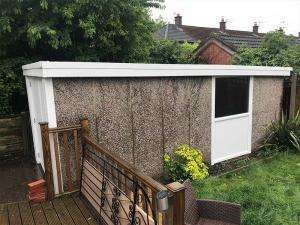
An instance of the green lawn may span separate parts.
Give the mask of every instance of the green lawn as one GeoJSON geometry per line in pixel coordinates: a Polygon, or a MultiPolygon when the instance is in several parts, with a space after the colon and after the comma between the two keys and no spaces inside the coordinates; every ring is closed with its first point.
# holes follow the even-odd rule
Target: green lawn
{"type": "Polygon", "coordinates": [[[232,202],[236,202],[242,205],[242,224],[249,225],[283,225],[300,224],[296,215],[300,216],[300,155],[292,154],[281,154],[269,160],[252,165],[242,171],[228,174],[218,177],[210,177],[203,182],[194,182],[194,187],[199,198],[217,199],[232,202]]]}

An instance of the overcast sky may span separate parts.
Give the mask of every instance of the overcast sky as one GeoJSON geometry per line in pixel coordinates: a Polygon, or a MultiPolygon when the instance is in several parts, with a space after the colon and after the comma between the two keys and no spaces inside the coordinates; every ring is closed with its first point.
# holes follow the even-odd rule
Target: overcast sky
{"type": "Polygon", "coordinates": [[[173,23],[175,14],[180,13],[183,17],[183,24],[188,25],[214,27],[218,27],[220,19],[224,17],[227,22],[227,28],[229,29],[252,30],[253,23],[257,21],[260,27],[260,32],[266,32],[283,27],[287,34],[292,34],[298,36],[298,32],[300,32],[300,0],[165,0],[165,9],[160,10],[156,9],[152,10],[152,15],[155,19],[161,16],[166,21],[173,23]]]}

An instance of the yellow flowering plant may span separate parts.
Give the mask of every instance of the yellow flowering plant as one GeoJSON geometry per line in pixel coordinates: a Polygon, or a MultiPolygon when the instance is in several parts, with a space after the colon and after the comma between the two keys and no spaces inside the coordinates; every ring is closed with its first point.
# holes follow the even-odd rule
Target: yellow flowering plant
{"type": "Polygon", "coordinates": [[[164,166],[170,177],[173,181],[183,180],[187,179],[196,180],[201,180],[209,175],[207,166],[204,162],[203,156],[201,152],[194,148],[192,148],[184,144],[173,150],[172,156],[168,154],[164,154],[164,166]]]}

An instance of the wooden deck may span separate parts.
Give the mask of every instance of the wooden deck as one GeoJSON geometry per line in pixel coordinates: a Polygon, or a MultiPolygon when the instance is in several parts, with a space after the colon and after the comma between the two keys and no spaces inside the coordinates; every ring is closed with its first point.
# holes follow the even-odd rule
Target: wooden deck
{"type": "Polygon", "coordinates": [[[12,203],[4,204],[0,204],[0,225],[94,225],[99,224],[94,218],[77,193],[72,195],[68,195],[55,199],[51,201],[39,204],[33,204],[26,202],[12,203]]]}
{"type": "MultiPolygon", "coordinates": [[[[39,168],[33,160],[29,158],[25,158],[11,161],[0,161],[0,176],[1,180],[0,187],[0,204],[5,203],[26,201],[26,195],[28,191],[27,184],[33,181],[40,179],[43,176],[40,172],[39,168]]],[[[1,140],[1,134],[0,137],[1,140]]]]}

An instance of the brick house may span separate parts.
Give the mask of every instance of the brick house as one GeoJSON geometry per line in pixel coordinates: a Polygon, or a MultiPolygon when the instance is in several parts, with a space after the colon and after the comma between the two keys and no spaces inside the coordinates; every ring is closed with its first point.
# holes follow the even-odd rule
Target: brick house
{"type": "MultiPolygon", "coordinates": [[[[175,24],[168,24],[161,29],[157,32],[155,34],[156,37],[162,39],[166,39],[174,41],[184,42],[186,41],[191,43],[200,42],[200,44],[196,52],[197,59],[202,62],[209,64],[231,64],[232,56],[237,50],[240,46],[244,45],[248,46],[252,48],[258,48],[265,34],[259,32],[259,26],[255,22],[251,31],[231,30],[226,28],[226,23],[223,18],[219,24],[219,28],[204,27],[188,26],[182,24],[182,16],[178,15],[175,18],[175,24]]],[[[300,44],[300,32],[296,42],[300,44]]]]}

